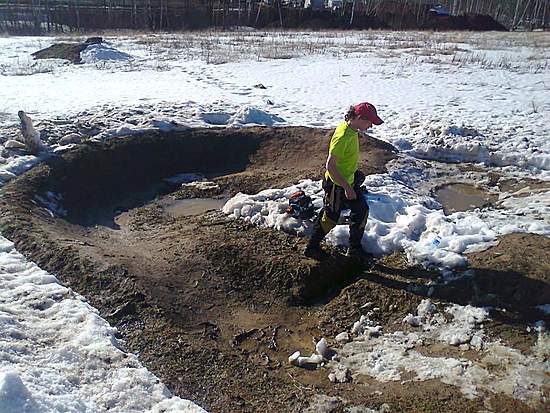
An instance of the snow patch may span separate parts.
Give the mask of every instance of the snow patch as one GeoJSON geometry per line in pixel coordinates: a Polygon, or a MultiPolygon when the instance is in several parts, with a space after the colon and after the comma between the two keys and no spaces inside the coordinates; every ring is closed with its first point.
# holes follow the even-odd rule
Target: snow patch
{"type": "MultiPolygon", "coordinates": [[[[370,253],[378,256],[389,254],[396,251],[404,251],[410,263],[420,264],[427,267],[450,268],[463,267],[467,265],[467,259],[464,254],[477,250],[482,250],[496,244],[497,236],[512,232],[534,232],[550,236],[550,225],[537,219],[532,209],[545,210],[542,206],[532,200],[523,200],[526,211],[530,211],[531,215],[523,214],[520,221],[511,219],[509,209],[501,209],[488,212],[477,211],[471,212],[459,212],[446,216],[438,203],[432,198],[418,194],[393,174],[377,174],[367,176],[364,183],[368,190],[366,197],[370,212],[362,242],[363,248],[370,253]]],[[[288,198],[295,191],[302,190],[312,198],[314,206],[318,211],[323,205],[323,193],[320,181],[302,180],[298,184],[282,189],[266,189],[254,195],[240,193],[226,202],[223,208],[223,212],[234,218],[244,219],[254,224],[301,235],[308,235],[312,227],[312,221],[297,219],[286,213],[288,198]]],[[[349,229],[347,225],[338,225],[326,236],[326,241],[334,245],[348,245],[349,229]]],[[[536,199],[541,201],[546,200],[547,195],[536,194],[536,199]]]]}
{"type": "Polygon", "coordinates": [[[276,115],[274,115],[253,107],[247,106],[243,107],[229,119],[228,124],[233,127],[239,127],[255,125],[271,126],[275,126],[283,124],[287,122],[282,118],[276,115]]]}
{"type": "Polygon", "coordinates": [[[134,58],[128,54],[115,49],[115,48],[104,43],[99,44],[93,44],[87,47],[80,53],[82,62],[85,63],[95,63],[103,61],[128,61],[134,58]]]}
{"type": "Polygon", "coordinates": [[[535,406],[543,400],[543,387],[550,369],[546,359],[550,341],[545,331],[541,329],[537,342],[529,354],[525,354],[496,342],[484,342],[481,324],[488,316],[485,309],[468,306],[451,305],[444,310],[453,316],[449,322],[426,300],[419,305],[418,311],[426,317],[420,332],[410,333],[399,331],[375,337],[360,337],[345,345],[338,351],[340,364],[350,370],[353,377],[357,375],[367,375],[381,381],[400,381],[402,372],[414,374],[413,380],[422,380],[438,379],[447,384],[457,386],[466,397],[473,398],[480,396],[482,391],[489,391],[493,393],[503,393],[535,406]],[[469,343],[468,347],[484,352],[479,362],[449,357],[427,357],[414,349],[434,339],[442,340],[450,344],[469,343]],[[491,366],[500,366],[493,370],[491,366]]]}
{"type": "Polygon", "coordinates": [[[205,412],[192,403],[172,396],[165,386],[157,378],[141,365],[135,355],[123,352],[114,335],[115,331],[83,298],[69,289],[58,284],[57,279],[27,260],[15,250],[13,243],[0,236],[0,352],[0,411],[10,412],[61,411],[67,412],[100,411],[136,412],[151,411],[184,412],[205,412]]]}
{"type": "Polygon", "coordinates": [[[491,122],[491,126],[481,131],[472,126],[450,124],[443,120],[412,114],[406,119],[389,119],[386,126],[390,129],[383,132],[384,138],[406,153],[417,158],[447,162],[461,162],[480,163],[490,166],[506,167],[511,166],[536,173],[550,170],[550,145],[543,135],[534,133],[534,126],[521,124],[515,125],[507,119],[499,123],[491,122]],[[393,133],[396,129],[400,133],[393,133]]]}
{"type": "MultiPolygon", "coordinates": [[[[441,331],[439,335],[439,340],[446,342],[451,345],[456,346],[469,343],[472,339],[477,326],[488,318],[488,314],[486,310],[481,308],[477,308],[470,305],[465,307],[455,304],[446,308],[445,311],[453,316],[453,320],[449,327],[441,331]]],[[[474,341],[477,346],[481,346],[480,337],[477,337],[475,341],[474,341]]]]}
{"type": "Polygon", "coordinates": [[[20,375],[15,371],[6,371],[4,372],[0,372],[0,411],[5,412],[24,412],[35,408],[31,395],[29,391],[22,381],[20,375]]]}

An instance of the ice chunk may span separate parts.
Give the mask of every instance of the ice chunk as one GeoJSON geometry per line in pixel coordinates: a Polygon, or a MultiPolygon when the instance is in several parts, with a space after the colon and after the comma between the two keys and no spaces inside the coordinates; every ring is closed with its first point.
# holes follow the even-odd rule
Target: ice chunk
{"type": "Polygon", "coordinates": [[[340,364],[338,364],[335,370],[336,371],[331,372],[328,377],[331,382],[334,383],[341,383],[350,382],[351,380],[351,371],[346,367],[340,364]]]}
{"type": "Polygon", "coordinates": [[[16,412],[27,411],[27,409],[32,408],[32,396],[19,375],[17,371],[8,371],[0,374],[0,411],[5,412],[16,412]]]}
{"type": "Polygon", "coordinates": [[[342,332],[335,337],[335,339],[338,343],[343,344],[347,343],[350,341],[351,341],[349,334],[346,332],[342,332]]]}
{"type": "Polygon", "coordinates": [[[377,326],[373,327],[366,326],[364,329],[363,334],[367,336],[368,337],[377,337],[381,335],[382,333],[382,326],[377,326]]]}
{"type": "Polygon", "coordinates": [[[300,356],[300,351],[296,351],[288,358],[289,364],[297,366],[298,364],[298,359],[300,356]]]}
{"type": "Polygon", "coordinates": [[[324,337],[316,344],[316,349],[317,353],[327,360],[330,360],[334,354],[334,350],[330,349],[324,337]]]}
{"type": "Polygon", "coordinates": [[[324,361],[323,357],[321,355],[313,353],[310,357],[300,356],[300,351],[297,351],[290,356],[289,357],[289,363],[294,366],[301,367],[312,366],[316,367],[324,361]]]}
{"type": "Polygon", "coordinates": [[[417,313],[421,318],[425,318],[432,314],[436,312],[436,306],[428,299],[423,299],[417,308],[417,313]]]}
{"type": "Polygon", "coordinates": [[[403,320],[402,322],[405,323],[407,323],[412,326],[415,327],[419,326],[421,323],[420,317],[418,316],[413,316],[413,315],[409,313],[403,320]]]}

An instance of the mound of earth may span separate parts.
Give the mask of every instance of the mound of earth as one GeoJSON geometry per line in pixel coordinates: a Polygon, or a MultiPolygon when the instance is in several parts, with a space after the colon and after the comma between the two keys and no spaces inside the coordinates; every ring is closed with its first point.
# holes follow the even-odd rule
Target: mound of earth
{"type": "Polygon", "coordinates": [[[463,30],[486,31],[507,31],[506,27],[499,23],[492,17],[488,15],[472,14],[468,14],[459,16],[443,15],[438,15],[434,13],[429,13],[422,27],[423,29],[442,30],[463,30]]]}
{"type": "Polygon", "coordinates": [[[87,39],[84,43],[59,43],[38,51],[31,54],[35,59],[61,59],[68,60],[75,64],[81,63],[81,57],[80,53],[92,44],[101,44],[103,41],[101,37],[92,37],[87,39]]]}
{"type": "MultiPolygon", "coordinates": [[[[401,253],[386,257],[370,268],[362,267],[333,251],[331,259],[321,263],[302,257],[305,239],[226,218],[219,210],[209,210],[212,200],[222,200],[239,192],[253,193],[266,188],[287,186],[305,178],[319,179],[323,170],[330,131],[305,128],[255,128],[234,130],[224,128],[144,135],[86,144],[62,155],[52,157],[3,187],[0,194],[0,231],[14,242],[18,250],[58,277],[61,282],[85,296],[118,331],[127,349],[140,354],[140,360],[179,396],[192,400],[213,412],[291,412],[318,411],[319,394],[331,398],[336,405],[331,411],[389,404],[393,411],[483,411],[483,399],[466,399],[456,388],[436,381],[380,383],[371,378],[337,385],[328,382],[326,369],[308,370],[289,367],[287,357],[298,349],[313,349],[312,340],[334,335],[350,327],[366,310],[363,305],[368,300],[378,307],[377,320],[391,327],[428,295],[427,282],[436,278],[436,273],[408,266],[401,253]],[[201,173],[214,184],[206,192],[172,185],[162,179],[182,173],[201,173]],[[181,202],[182,214],[172,214],[166,206],[181,202]]],[[[505,301],[514,296],[510,289],[530,290],[517,296],[515,302],[530,305],[547,289],[546,269],[534,263],[527,268],[519,264],[507,275],[514,285],[483,282],[484,278],[435,289],[430,295],[445,302],[469,302],[474,291],[478,306],[488,299],[505,301]]],[[[521,347],[532,343],[522,323],[535,317],[518,304],[509,306],[510,319],[500,320],[494,334],[521,347]]],[[[362,171],[380,174],[395,153],[391,145],[368,137],[361,144],[362,171]]],[[[505,259],[518,243],[511,237],[496,256],[491,250],[474,256],[474,266],[499,274],[509,267],[505,259]]],[[[548,240],[525,236],[521,242],[530,242],[531,258],[547,263],[548,240]]],[[[491,401],[501,411],[535,411],[526,405],[510,398],[493,396],[491,401]]]]}

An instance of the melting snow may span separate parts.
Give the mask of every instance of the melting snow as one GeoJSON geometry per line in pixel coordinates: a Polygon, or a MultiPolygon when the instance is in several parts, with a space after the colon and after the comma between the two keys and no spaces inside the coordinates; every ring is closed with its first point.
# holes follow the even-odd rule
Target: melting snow
{"type": "MultiPolygon", "coordinates": [[[[194,126],[217,125],[233,127],[294,125],[333,128],[351,102],[367,99],[377,104],[386,123],[371,133],[397,146],[402,157],[461,163],[471,162],[490,167],[506,176],[550,180],[550,141],[548,137],[548,72],[531,70],[533,52],[544,62],[545,51],[528,47],[512,47],[506,56],[514,70],[478,68],[473,64],[462,65],[410,62],[404,53],[397,58],[375,54],[401,34],[385,33],[374,41],[363,33],[349,32],[332,36],[322,55],[291,59],[264,59],[257,53],[241,62],[213,65],[190,56],[169,56],[136,41],[135,37],[113,39],[112,45],[90,46],[82,55],[86,65],[71,66],[60,60],[34,62],[29,54],[52,42],[52,38],[0,37],[1,124],[12,125],[20,108],[40,120],[62,115],[98,126],[97,140],[154,131],[182,130],[194,126]],[[376,50],[341,57],[346,44],[361,45],[366,43],[376,50]],[[264,90],[251,87],[260,83],[270,86],[264,90]],[[354,87],[340,94],[345,83],[354,87]]],[[[174,397],[132,356],[119,350],[111,329],[84,300],[18,254],[7,240],[0,237],[0,411],[144,411],[202,411],[190,403],[174,397]]],[[[445,310],[453,319],[447,323],[430,302],[423,302],[415,314],[407,316],[416,332],[383,334],[382,327],[364,317],[353,327],[354,340],[342,347],[342,364],[355,374],[368,374],[380,380],[399,380],[402,370],[415,374],[417,380],[436,378],[459,387],[470,398],[484,391],[501,392],[528,402],[540,400],[541,386],[547,382],[550,341],[542,323],[537,325],[538,342],[528,355],[485,339],[481,325],[487,316],[485,310],[451,305],[445,310]],[[415,350],[428,339],[480,350],[484,355],[478,361],[426,356],[415,350]]],[[[550,191],[503,195],[494,209],[444,215],[438,202],[416,190],[429,172],[424,168],[392,169],[388,174],[369,176],[366,182],[371,213],[363,244],[373,254],[387,254],[397,250],[405,251],[410,261],[442,267],[465,265],[464,253],[494,244],[497,236],[517,231],[550,235],[550,191]]],[[[262,225],[306,235],[312,225],[285,215],[287,196],[299,188],[313,197],[317,208],[321,207],[320,182],[304,181],[290,188],[268,189],[254,195],[238,194],[224,206],[225,213],[262,225]]],[[[8,181],[42,160],[4,146],[0,160],[0,185],[8,181]]],[[[327,238],[333,244],[347,244],[347,226],[337,226],[327,238]]],[[[335,398],[320,398],[311,411],[335,405],[335,398]]],[[[464,42],[465,55],[479,52],[477,44],[464,42]]],[[[503,59],[502,52],[483,52],[486,59],[503,59]]],[[[287,34],[296,42],[313,35],[287,34]]],[[[548,305],[538,307],[548,313],[548,305]]]]}
{"type": "MultiPolygon", "coordinates": [[[[410,263],[418,263],[430,266],[452,268],[467,265],[467,259],[463,254],[475,249],[479,250],[494,245],[497,236],[512,232],[532,232],[550,236],[550,224],[536,219],[537,214],[525,214],[515,221],[509,217],[510,210],[506,209],[487,212],[459,212],[446,216],[437,201],[428,197],[419,195],[401,181],[391,177],[387,174],[368,175],[364,183],[368,190],[366,197],[370,210],[362,245],[369,252],[376,255],[383,255],[398,251],[405,251],[410,263]],[[435,237],[439,237],[437,245],[433,242],[435,237]]],[[[223,211],[234,218],[241,218],[258,225],[299,234],[309,234],[312,227],[312,221],[293,218],[285,212],[288,205],[288,197],[297,190],[302,190],[312,197],[315,208],[320,209],[322,205],[321,181],[302,180],[298,184],[282,189],[268,189],[254,195],[238,194],[225,204],[223,211]]],[[[347,225],[338,225],[325,237],[328,242],[335,245],[348,245],[349,229],[347,225]]],[[[533,204],[523,200],[531,209],[533,204]]]]}
{"type": "Polygon", "coordinates": [[[120,51],[104,43],[99,44],[94,44],[87,47],[81,53],[81,59],[83,63],[96,63],[102,61],[125,61],[130,60],[133,58],[128,54],[120,51]]]}
{"type": "MultiPolygon", "coordinates": [[[[413,381],[438,379],[447,384],[457,386],[465,396],[472,398],[481,396],[483,392],[502,393],[534,405],[544,402],[543,387],[547,382],[546,378],[550,371],[550,364],[547,360],[550,339],[544,329],[540,328],[537,343],[529,354],[523,354],[498,342],[486,342],[481,323],[487,319],[488,315],[486,309],[455,305],[448,306],[445,311],[453,317],[449,322],[436,311],[434,304],[425,299],[418,307],[416,320],[413,324],[418,329],[414,332],[398,331],[377,336],[362,333],[355,326],[366,324],[368,317],[363,316],[350,330],[357,337],[338,351],[339,361],[335,368],[348,367],[354,376],[358,374],[367,375],[382,381],[400,381],[404,371],[413,374],[413,381]],[[433,340],[446,342],[453,345],[464,344],[481,352],[478,359],[474,361],[462,358],[440,357],[424,355],[420,350],[433,340]]],[[[408,319],[414,316],[409,314],[408,319]]]]}

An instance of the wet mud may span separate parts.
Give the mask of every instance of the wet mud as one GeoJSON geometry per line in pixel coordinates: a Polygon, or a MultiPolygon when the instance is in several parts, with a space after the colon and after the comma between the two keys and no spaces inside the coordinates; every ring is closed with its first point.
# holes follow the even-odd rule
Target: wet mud
{"type": "Polygon", "coordinates": [[[491,205],[498,200],[498,196],[489,193],[478,188],[473,185],[462,183],[453,183],[441,186],[435,190],[435,198],[442,204],[445,214],[448,215],[460,211],[466,211],[478,208],[483,208],[491,205]]]}
{"type": "MultiPolygon", "coordinates": [[[[305,128],[253,128],[235,131],[226,128],[152,134],[81,145],[64,155],[51,158],[6,185],[0,192],[0,229],[21,252],[58,277],[61,282],[85,296],[117,330],[125,349],[139,354],[140,360],[177,395],[190,399],[212,412],[302,412],[311,409],[320,394],[336,399],[335,413],[356,406],[378,407],[387,402],[393,411],[438,411],[459,412],[484,410],[488,403],[504,412],[537,410],[511,398],[491,394],[467,400],[457,388],[437,381],[382,383],[368,377],[336,385],[329,382],[327,369],[298,369],[288,365],[288,356],[297,350],[314,351],[313,341],[325,336],[333,346],[333,336],[349,328],[365,311],[363,304],[370,301],[379,308],[378,321],[390,329],[428,295],[427,283],[437,278],[436,273],[408,265],[403,254],[393,254],[368,267],[348,259],[335,250],[321,263],[303,257],[304,238],[229,219],[218,210],[223,200],[239,192],[254,193],[269,187],[284,187],[306,178],[319,179],[323,170],[330,131],[305,128]],[[162,179],[181,173],[200,173],[217,185],[204,189],[169,184],[162,179]],[[54,213],[41,200],[50,193],[61,194],[64,213],[54,213]]],[[[476,278],[437,287],[428,294],[439,301],[504,306],[505,312],[493,314],[494,326],[490,333],[519,348],[528,348],[534,339],[525,333],[525,325],[544,316],[532,308],[548,299],[550,239],[523,235],[505,237],[497,247],[471,256],[471,267],[476,269],[476,278]],[[519,247],[529,252],[518,257],[519,247]]],[[[391,145],[369,138],[361,143],[362,168],[367,174],[385,172],[385,164],[396,155],[391,145]]]]}

